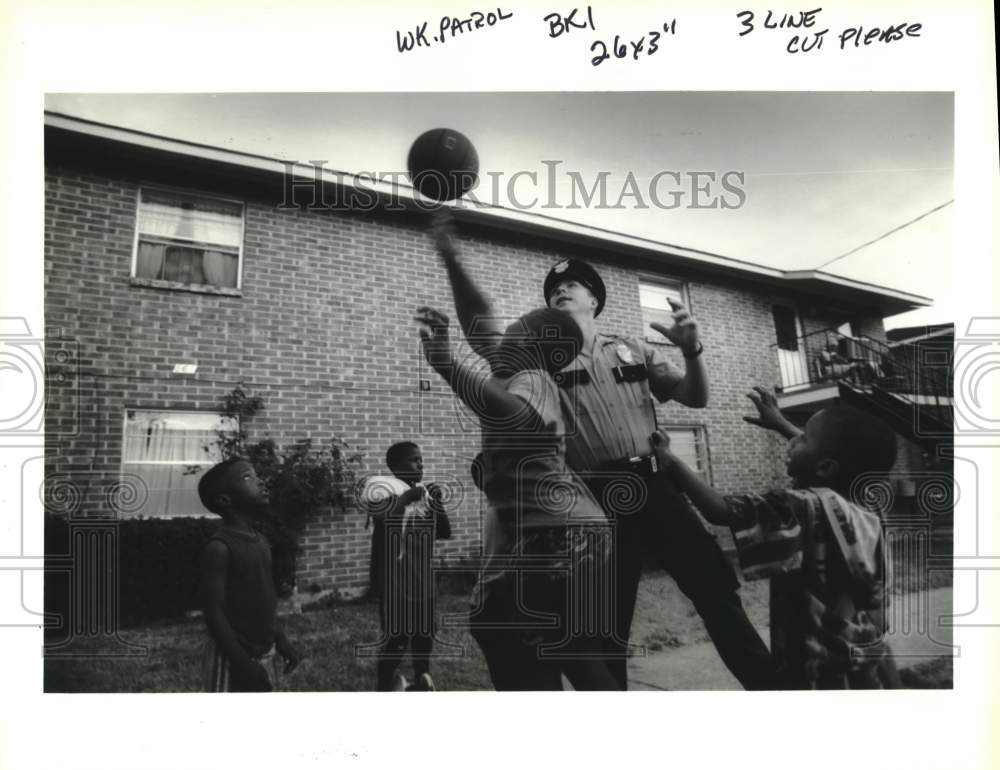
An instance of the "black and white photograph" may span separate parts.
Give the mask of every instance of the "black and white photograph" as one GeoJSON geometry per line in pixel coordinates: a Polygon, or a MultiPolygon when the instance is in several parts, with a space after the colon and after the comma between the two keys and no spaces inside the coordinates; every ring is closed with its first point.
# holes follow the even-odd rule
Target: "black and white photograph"
{"type": "Polygon", "coordinates": [[[950,93],[799,93],[50,95],[46,113],[46,321],[65,335],[45,368],[64,377],[47,390],[47,436],[65,435],[46,452],[47,613],[63,620],[46,631],[45,687],[48,692],[507,690],[669,690],[951,687],[949,638],[915,632],[925,606],[951,612],[952,298],[941,259],[951,228],[953,101],[950,93]],[[103,568],[109,582],[81,604],[81,581],[103,568]],[[522,130],[530,119],[548,127],[544,138],[522,130]]]}
{"type": "MultiPolygon", "coordinates": [[[[997,321],[993,279],[997,168],[995,75],[993,42],[955,40],[962,16],[939,8],[673,8],[630,6],[325,8],[313,17],[254,9],[200,26],[177,9],[122,11],[102,28],[78,17],[20,16],[22,78],[12,90],[10,206],[0,347],[0,443],[6,504],[2,624],[26,694],[20,714],[5,697],[0,755],[11,767],[348,764],[568,761],[762,762],[783,743],[804,756],[831,742],[872,767],[989,766],[990,681],[996,637],[992,488],[997,321]],[[35,749],[13,726],[48,713],[62,738],[35,749]],[[84,749],[101,702],[120,726],[104,751],[84,749]],[[70,61],[83,28],[92,29],[92,57],[70,61]],[[151,753],[145,728],[160,722],[162,751],[151,753]],[[302,47],[310,31],[331,56],[302,47]]],[[[969,19],[991,15],[970,1],[969,19]]]]}

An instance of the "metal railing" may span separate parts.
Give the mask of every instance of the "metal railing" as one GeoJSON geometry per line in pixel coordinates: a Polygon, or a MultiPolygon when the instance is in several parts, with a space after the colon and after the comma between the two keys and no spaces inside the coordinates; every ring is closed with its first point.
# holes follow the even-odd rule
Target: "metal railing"
{"type": "Polygon", "coordinates": [[[857,391],[889,394],[909,407],[934,407],[936,415],[951,405],[952,383],[950,360],[947,365],[927,367],[919,359],[920,345],[890,347],[887,343],[867,337],[852,337],[844,335],[834,329],[825,329],[795,338],[793,350],[791,339],[784,345],[775,342],[771,347],[778,359],[781,381],[776,388],[779,394],[824,385],[846,385],[857,391]]]}

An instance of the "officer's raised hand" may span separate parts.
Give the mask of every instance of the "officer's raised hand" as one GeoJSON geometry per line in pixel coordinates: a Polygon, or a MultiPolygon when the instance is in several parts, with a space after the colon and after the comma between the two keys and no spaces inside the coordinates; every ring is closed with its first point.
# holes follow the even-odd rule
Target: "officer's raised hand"
{"type": "Polygon", "coordinates": [[[685,306],[669,297],[667,299],[671,307],[674,324],[670,327],[654,322],[649,325],[680,348],[685,355],[695,355],[700,347],[698,325],[685,306]]]}

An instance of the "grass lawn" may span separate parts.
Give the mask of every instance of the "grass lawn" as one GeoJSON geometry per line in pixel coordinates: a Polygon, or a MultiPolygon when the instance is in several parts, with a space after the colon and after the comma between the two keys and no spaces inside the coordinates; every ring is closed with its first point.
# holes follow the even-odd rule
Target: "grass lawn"
{"type": "MultiPolygon", "coordinates": [[[[147,648],[147,656],[107,658],[50,658],[45,661],[45,692],[198,692],[200,688],[200,654],[206,637],[202,619],[188,619],[127,628],[120,633],[124,640],[147,648]]],[[[370,650],[357,650],[358,645],[374,644],[380,636],[375,603],[357,602],[328,606],[285,617],[288,634],[304,656],[301,665],[285,680],[285,689],[296,691],[372,691],[375,683],[375,660],[370,650]]],[[[645,576],[640,586],[632,640],[654,652],[708,639],[703,625],[691,605],[668,576],[661,573],[645,576]]],[[[492,690],[482,654],[469,633],[463,617],[468,607],[468,593],[451,586],[439,593],[438,606],[441,620],[432,673],[440,690],[492,690]]],[[[767,623],[766,584],[760,583],[744,588],[744,601],[754,623],[767,623]]],[[[102,647],[95,643],[80,647],[80,653],[100,653],[102,647]]],[[[400,671],[409,677],[411,668],[406,661],[400,671]]]]}
{"type": "MultiPolygon", "coordinates": [[[[203,620],[191,619],[177,622],[143,626],[122,631],[122,639],[148,648],[147,657],[93,659],[83,658],[45,660],[45,692],[199,692],[201,651],[206,638],[203,620]]],[[[375,658],[355,649],[358,645],[371,644],[379,639],[377,608],[374,603],[358,601],[284,617],[288,635],[304,657],[297,670],[285,678],[284,689],[295,691],[372,691],[375,685],[375,658]]],[[[446,627],[443,622],[438,638],[449,645],[439,644],[435,652],[443,656],[432,664],[432,672],[442,690],[492,690],[481,652],[464,626],[446,627]]],[[[467,607],[467,598],[454,594],[444,594],[439,597],[438,608],[441,613],[462,613],[467,607]]],[[[409,677],[409,662],[404,662],[402,672],[409,677]]]]}
{"type": "MultiPolygon", "coordinates": [[[[200,662],[205,633],[202,619],[188,619],[126,628],[120,634],[125,641],[148,648],[144,657],[90,658],[48,658],[45,663],[44,688],[46,692],[196,692],[200,691],[200,662]]],[[[358,650],[358,645],[372,645],[380,638],[376,605],[367,601],[329,605],[285,617],[288,634],[305,658],[295,672],[286,679],[283,689],[294,691],[372,691],[375,684],[374,648],[358,650]]],[[[631,640],[655,653],[709,640],[696,611],[670,577],[658,571],[645,574],[640,585],[631,640]]],[[[441,619],[432,672],[439,690],[492,690],[484,660],[463,619],[468,607],[468,589],[451,582],[439,592],[438,607],[441,619]]],[[[904,671],[904,685],[915,688],[952,687],[952,661],[946,658],[904,671]]],[[[750,619],[766,638],[768,617],[768,581],[744,584],[740,593],[750,619]]],[[[899,582],[909,587],[930,582],[913,574],[899,582]]],[[[80,653],[98,653],[102,649],[95,643],[81,646],[80,653]]],[[[409,678],[411,669],[407,661],[400,670],[409,678]]]]}

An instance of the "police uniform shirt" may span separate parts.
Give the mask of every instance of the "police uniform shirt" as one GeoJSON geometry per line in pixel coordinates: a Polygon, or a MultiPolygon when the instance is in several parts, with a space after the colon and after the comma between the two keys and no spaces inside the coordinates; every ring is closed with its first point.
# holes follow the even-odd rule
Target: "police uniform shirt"
{"type": "Polygon", "coordinates": [[[608,463],[651,454],[653,450],[650,437],[657,427],[651,393],[661,402],[668,400],[684,374],[666,360],[660,350],[637,338],[597,334],[592,351],[582,351],[574,361],[556,375],[566,424],[566,455],[569,466],[580,471],[594,470],[608,463]]]}

